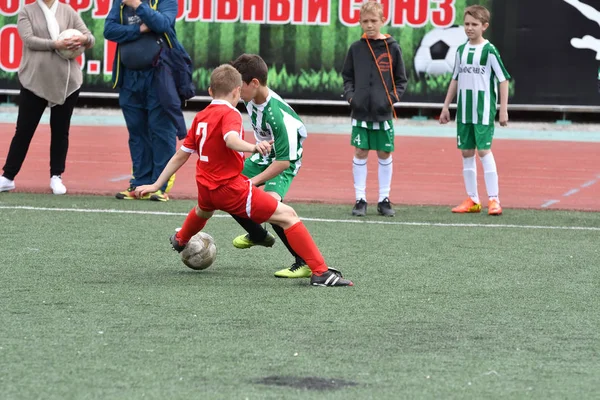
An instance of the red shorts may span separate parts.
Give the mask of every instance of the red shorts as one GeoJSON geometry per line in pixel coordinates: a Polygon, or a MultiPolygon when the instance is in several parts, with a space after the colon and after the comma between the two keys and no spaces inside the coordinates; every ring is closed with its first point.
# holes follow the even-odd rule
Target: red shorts
{"type": "Polygon", "coordinates": [[[198,205],[201,210],[209,212],[219,210],[244,218],[248,218],[255,222],[260,224],[266,222],[274,213],[278,205],[278,201],[273,197],[262,190],[252,185],[249,179],[241,175],[216,189],[210,190],[197,181],[198,193],[198,205]]]}

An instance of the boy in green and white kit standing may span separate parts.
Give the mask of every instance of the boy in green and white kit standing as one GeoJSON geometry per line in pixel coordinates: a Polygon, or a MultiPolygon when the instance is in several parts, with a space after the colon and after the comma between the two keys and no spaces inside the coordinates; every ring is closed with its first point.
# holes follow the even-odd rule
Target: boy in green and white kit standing
{"type": "Polygon", "coordinates": [[[381,29],[384,23],[383,6],[378,2],[364,2],[360,10],[360,24],[364,33],[361,38],[350,46],[345,61],[342,72],[344,84],[344,95],[352,110],[352,128],[351,143],[355,148],[353,163],[353,172],[356,201],[352,211],[353,216],[365,216],[367,211],[366,191],[367,169],[367,160],[370,149],[377,151],[378,162],[379,197],[377,211],[381,216],[395,216],[389,199],[393,169],[392,156],[394,149],[394,130],[392,118],[395,114],[393,104],[399,101],[406,88],[407,80],[402,54],[399,44],[389,35],[382,34],[381,29]]]}
{"type": "Polygon", "coordinates": [[[499,197],[498,175],[494,157],[491,151],[497,105],[497,86],[500,82],[500,110],[499,121],[501,126],[508,126],[508,97],[510,76],[506,70],[496,47],[482,37],[489,25],[490,13],[484,6],[475,5],[465,8],[464,25],[469,41],[458,48],[454,72],[440,117],[440,124],[447,124],[450,120],[449,105],[458,92],[457,111],[457,147],[461,150],[463,159],[463,176],[468,198],[451,211],[455,213],[480,213],[481,209],[477,186],[476,148],[483,167],[486,188],[489,199],[488,208],[488,215],[502,215],[499,197]]]}

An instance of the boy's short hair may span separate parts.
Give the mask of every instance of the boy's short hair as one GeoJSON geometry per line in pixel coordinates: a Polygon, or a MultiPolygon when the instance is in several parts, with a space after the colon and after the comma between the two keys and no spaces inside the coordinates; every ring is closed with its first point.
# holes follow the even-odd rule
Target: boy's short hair
{"type": "Polygon", "coordinates": [[[249,84],[253,79],[257,79],[262,86],[267,86],[268,68],[264,60],[259,55],[253,54],[243,54],[230,64],[241,74],[243,82],[249,84]]]}
{"type": "Polygon", "coordinates": [[[223,64],[213,70],[210,79],[210,87],[214,97],[225,96],[231,93],[235,89],[242,86],[241,74],[232,66],[227,64],[223,64]]]}
{"type": "Polygon", "coordinates": [[[378,15],[382,20],[384,17],[383,7],[382,4],[376,1],[368,0],[370,1],[365,1],[362,5],[360,9],[360,14],[361,16],[367,13],[378,15]]]}
{"type": "Polygon", "coordinates": [[[470,15],[470,16],[479,21],[483,24],[489,23],[491,18],[490,11],[483,6],[479,5],[473,5],[466,8],[464,12],[464,16],[470,15]]]}

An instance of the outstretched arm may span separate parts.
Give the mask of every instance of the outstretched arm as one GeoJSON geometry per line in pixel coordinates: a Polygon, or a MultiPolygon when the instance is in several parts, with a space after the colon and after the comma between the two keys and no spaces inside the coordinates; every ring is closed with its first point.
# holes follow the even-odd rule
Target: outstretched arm
{"type": "Polygon", "coordinates": [[[269,180],[274,178],[290,167],[290,161],[284,160],[281,161],[275,160],[262,172],[251,179],[253,185],[257,186],[262,184],[269,180]]]}
{"type": "Polygon", "coordinates": [[[227,134],[225,137],[226,146],[234,151],[252,153],[259,153],[262,155],[267,155],[271,152],[272,142],[262,141],[255,144],[251,144],[242,139],[238,136],[234,134],[227,134]]]}
{"type": "Polygon", "coordinates": [[[173,174],[174,174],[182,167],[192,154],[185,151],[179,149],[167,164],[155,183],[150,185],[146,185],[140,186],[135,189],[136,196],[141,197],[149,193],[153,193],[157,191],[165,184],[166,184],[173,174]]]}

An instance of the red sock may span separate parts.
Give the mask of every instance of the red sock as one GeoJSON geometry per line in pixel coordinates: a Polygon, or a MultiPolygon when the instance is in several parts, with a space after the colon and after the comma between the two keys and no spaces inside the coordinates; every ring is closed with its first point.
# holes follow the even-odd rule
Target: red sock
{"type": "Polygon", "coordinates": [[[326,272],[328,269],[323,257],[310,234],[302,222],[298,222],[291,227],[284,231],[290,245],[297,254],[304,260],[315,275],[319,276],[326,272]]]}
{"type": "Polygon", "coordinates": [[[196,213],[196,209],[194,207],[188,214],[186,218],[180,231],[176,233],[176,237],[181,245],[187,244],[191,238],[193,236],[202,230],[207,223],[208,219],[203,218],[199,217],[196,213]]]}

